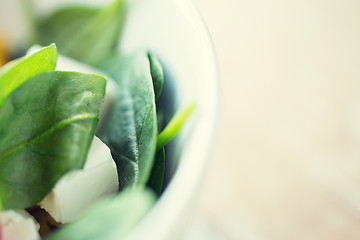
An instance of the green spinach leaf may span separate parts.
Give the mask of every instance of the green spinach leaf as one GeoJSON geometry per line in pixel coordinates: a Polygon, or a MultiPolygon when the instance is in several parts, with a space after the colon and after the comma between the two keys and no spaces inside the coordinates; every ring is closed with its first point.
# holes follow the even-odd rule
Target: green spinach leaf
{"type": "MultiPolygon", "coordinates": [[[[156,152],[150,176],[147,185],[150,188],[155,192],[158,197],[160,196],[163,188],[165,168],[165,151],[163,147],[162,149],[156,152]]],[[[160,96],[163,88],[164,80],[164,75],[162,66],[160,62],[156,56],[150,52],[148,52],[148,56],[150,65],[150,71],[153,82],[154,91],[156,101],[160,96]]],[[[158,115],[159,112],[157,110],[157,121],[159,127],[159,120],[161,120],[161,116],[158,115]]]]}
{"type": "Polygon", "coordinates": [[[5,101],[0,111],[0,198],[5,209],[28,207],[38,203],[52,188],[57,181],[66,173],[71,170],[82,168],[86,159],[87,154],[97,126],[99,109],[104,97],[106,81],[104,77],[97,75],[84,74],[72,72],[51,72],[40,74],[32,78],[10,94],[5,101]]]}
{"type": "Polygon", "coordinates": [[[178,112],[170,121],[163,131],[163,132],[158,135],[157,140],[157,151],[155,157],[154,164],[151,173],[150,177],[146,185],[155,191],[154,192],[158,195],[156,196],[160,196],[163,186],[164,181],[165,165],[165,152],[164,148],[166,144],[172,140],[180,130],[184,124],[195,108],[195,104],[193,103],[187,107],[183,110],[178,112]]]}
{"type": "Polygon", "coordinates": [[[145,185],[149,177],[152,168],[155,151],[157,131],[157,125],[155,101],[155,96],[153,86],[153,81],[151,77],[149,59],[146,52],[139,52],[128,56],[116,55],[108,59],[101,67],[116,81],[119,90],[117,94],[115,105],[105,129],[99,137],[108,145],[111,150],[114,159],[117,165],[119,178],[119,188],[122,189],[128,186],[135,185],[145,185]]]}
{"type": "Polygon", "coordinates": [[[104,240],[123,239],[136,225],[150,209],[155,202],[155,196],[150,190],[140,189],[128,189],[122,192],[113,198],[109,198],[97,203],[88,210],[83,216],[73,223],[67,225],[47,238],[47,240],[61,240],[65,239],[80,240],[104,240]]]}
{"type": "Polygon", "coordinates": [[[61,50],[60,52],[65,55],[85,63],[92,65],[97,65],[116,49],[125,16],[125,0],[115,0],[112,4],[101,8],[75,7],[63,9],[48,18],[41,21],[39,26],[41,39],[41,43],[55,42],[61,50]]]}
{"type": "Polygon", "coordinates": [[[54,71],[56,66],[57,58],[57,52],[55,44],[52,44],[49,46],[41,49],[35,53],[10,62],[1,68],[0,75],[0,109],[7,97],[10,93],[19,87],[28,80],[33,77],[40,73],[54,71]]]}
{"type": "Polygon", "coordinates": [[[155,99],[159,99],[158,98],[161,94],[163,86],[164,80],[164,76],[163,69],[161,64],[155,55],[150,52],[148,52],[148,56],[150,65],[151,78],[152,77],[155,95],[155,99]]]}
{"type": "Polygon", "coordinates": [[[163,187],[164,182],[165,164],[165,151],[163,147],[161,150],[157,151],[155,155],[153,167],[151,173],[151,174],[147,183],[147,186],[153,190],[159,198],[161,194],[163,187]]]}
{"type": "Polygon", "coordinates": [[[72,36],[89,23],[94,16],[98,13],[100,9],[96,7],[84,6],[75,6],[73,7],[69,7],[59,10],[46,19],[43,19],[39,21],[40,40],[42,44],[47,44],[55,41],[57,45],[60,49],[66,47],[68,41],[71,40],[72,36]]]}

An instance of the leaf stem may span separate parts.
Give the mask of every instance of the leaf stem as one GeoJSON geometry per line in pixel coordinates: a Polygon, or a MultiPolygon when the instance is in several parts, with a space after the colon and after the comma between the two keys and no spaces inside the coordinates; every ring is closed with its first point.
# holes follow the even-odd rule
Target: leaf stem
{"type": "Polygon", "coordinates": [[[183,110],[177,112],[173,118],[170,121],[163,131],[159,134],[157,138],[157,142],[156,151],[159,151],[175,137],[185,123],[186,121],[194,110],[196,106],[194,102],[190,104],[183,110]]]}

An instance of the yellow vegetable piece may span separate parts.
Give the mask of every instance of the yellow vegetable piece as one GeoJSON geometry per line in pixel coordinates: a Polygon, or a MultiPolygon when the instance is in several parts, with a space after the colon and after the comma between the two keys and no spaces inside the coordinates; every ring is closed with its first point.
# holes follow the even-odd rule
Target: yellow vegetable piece
{"type": "Polygon", "coordinates": [[[3,38],[3,35],[2,37],[0,33],[0,66],[4,65],[8,60],[8,58],[6,52],[5,42],[3,38]]]}

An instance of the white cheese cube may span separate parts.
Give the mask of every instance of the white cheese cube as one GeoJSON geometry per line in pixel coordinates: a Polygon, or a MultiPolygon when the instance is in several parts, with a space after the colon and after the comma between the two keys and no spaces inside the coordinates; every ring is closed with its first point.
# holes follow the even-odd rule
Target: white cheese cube
{"type": "Polygon", "coordinates": [[[68,223],[74,220],[88,207],[93,203],[99,200],[100,198],[114,194],[118,189],[118,177],[116,165],[112,158],[109,148],[99,139],[95,137],[92,143],[85,165],[83,169],[74,171],[67,174],[61,178],[52,190],[43,200],[39,205],[44,209],[59,223],[68,223]]]}
{"type": "Polygon", "coordinates": [[[36,240],[41,239],[38,232],[39,228],[39,225],[33,217],[28,213],[24,210],[9,210],[0,212],[0,229],[1,227],[0,235],[1,233],[0,240],[36,240]]]}

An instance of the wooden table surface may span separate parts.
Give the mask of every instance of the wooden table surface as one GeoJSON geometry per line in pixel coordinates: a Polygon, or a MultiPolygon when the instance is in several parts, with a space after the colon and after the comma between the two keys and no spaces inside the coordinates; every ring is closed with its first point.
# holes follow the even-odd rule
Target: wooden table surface
{"type": "Polygon", "coordinates": [[[195,207],[196,216],[188,235],[188,239],[330,239],[360,239],[360,0],[299,0],[194,0],[208,25],[217,52],[220,71],[220,103],[218,132],[208,170],[195,207]]]}

